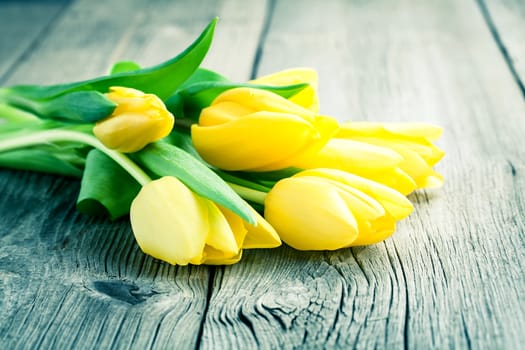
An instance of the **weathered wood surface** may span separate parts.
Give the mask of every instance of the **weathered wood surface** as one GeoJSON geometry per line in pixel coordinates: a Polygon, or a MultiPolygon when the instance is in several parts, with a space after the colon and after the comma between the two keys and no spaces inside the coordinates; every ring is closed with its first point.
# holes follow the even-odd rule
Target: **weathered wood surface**
{"type": "MultiPolygon", "coordinates": [[[[241,263],[228,267],[172,267],[144,256],[135,244],[127,221],[113,223],[80,215],[73,209],[78,181],[0,169],[0,341],[2,348],[295,348],[519,348],[525,345],[524,255],[525,231],[525,149],[520,142],[525,132],[525,102],[479,6],[475,1],[301,1],[244,2],[235,0],[212,1],[93,1],[79,0],[67,5],[52,2],[54,10],[32,22],[4,10],[2,6],[26,6],[20,2],[0,3],[0,23],[27,26],[27,32],[0,41],[0,67],[0,77],[5,85],[23,82],[48,83],[87,78],[104,72],[117,59],[135,59],[146,65],[162,60],[184,48],[212,16],[221,16],[214,47],[205,64],[239,80],[292,66],[311,66],[319,69],[322,110],[341,119],[398,120],[423,120],[443,125],[446,133],[440,144],[448,153],[440,168],[447,180],[444,189],[418,192],[410,197],[416,204],[416,212],[398,226],[398,232],[390,239],[374,246],[330,252],[297,252],[287,247],[271,250],[247,251],[241,263]]],[[[498,27],[503,42],[507,28],[498,27]]],[[[515,53],[525,46],[517,43],[515,53]]]]}
{"type": "Polygon", "coordinates": [[[55,19],[59,16],[66,6],[65,1],[55,1],[51,2],[28,2],[23,6],[18,2],[0,2],[0,33],[3,33],[0,37],[0,83],[4,82],[9,75],[6,73],[13,71],[15,65],[24,60],[47,34],[48,29],[52,26],[55,19]]]}
{"type": "Polygon", "coordinates": [[[525,47],[524,43],[525,33],[525,2],[518,0],[478,0],[497,43],[506,61],[509,66],[509,70],[520,87],[525,98],[525,47]]]}

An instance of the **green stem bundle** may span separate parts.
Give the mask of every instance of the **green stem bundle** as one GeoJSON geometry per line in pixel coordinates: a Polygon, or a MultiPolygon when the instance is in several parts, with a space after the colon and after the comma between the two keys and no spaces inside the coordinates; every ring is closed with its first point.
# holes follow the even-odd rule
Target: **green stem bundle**
{"type": "Polygon", "coordinates": [[[27,134],[10,137],[0,141],[0,152],[36,145],[57,142],[79,142],[89,145],[98,149],[112,159],[128,172],[142,186],[152,181],[150,177],[138,166],[125,155],[119,152],[110,149],[105,146],[94,136],[81,132],[69,130],[56,129],[48,130],[34,132],[27,134]]]}

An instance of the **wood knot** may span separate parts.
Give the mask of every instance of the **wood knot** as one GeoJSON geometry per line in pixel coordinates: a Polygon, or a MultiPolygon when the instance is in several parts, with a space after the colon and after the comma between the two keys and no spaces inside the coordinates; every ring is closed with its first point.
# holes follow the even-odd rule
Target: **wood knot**
{"type": "Polygon", "coordinates": [[[133,283],[127,281],[119,280],[110,280],[106,281],[94,281],[93,286],[95,290],[106,295],[110,297],[132,305],[136,305],[145,301],[150,297],[159,293],[150,289],[148,290],[141,290],[138,286],[133,283]]]}

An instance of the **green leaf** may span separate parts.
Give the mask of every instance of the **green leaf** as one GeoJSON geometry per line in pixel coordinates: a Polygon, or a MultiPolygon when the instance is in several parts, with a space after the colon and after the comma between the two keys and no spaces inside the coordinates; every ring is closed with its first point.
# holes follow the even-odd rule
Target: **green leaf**
{"type": "Polygon", "coordinates": [[[116,104],[110,100],[102,93],[95,91],[74,91],[43,102],[39,105],[40,107],[37,113],[45,118],[58,119],[71,122],[86,123],[95,122],[109,116],[116,107],[116,104]]]}
{"type": "Polygon", "coordinates": [[[33,121],[38,122],[39,120],[37,116],[33,114],[23,110],[6,104],[0,103],[0,124],[7,122],[14,122],[33,121]]]}
{"type": "Polygon", "coordinates": [[[133,200],[140,190],[141,186],[119,165],[99,150],[94,149],[89,152],[86,160],[86,164],[84,174],[82,178],[80,192],[77,201],[77,208],[80,212],[91,215],[103,215],[108,214],[112,221],[129,213],[130,207],[133,200]]]}
{"type": "Polygon", "coordinates": [[[190,134],[183,131],[179,131],[178,129],[174,129],[170,135],[162,140],[178,147],[192,156],[201,163],[205,164],[209,167],[212,166],[208,165],[200,155],[194,146],[190,134]]]}
{"type": "Polygon", "coordinates": [[[238,215],[247,222],[255,224],[256,220],[249,205],[243,200],[216,174],[206,166],[190,155],[181,149],[165,142],[157,142],[149,145],[142,150],[131,155],[143,168],[147,168],[153,173],[160,177],[165,176],[173,176],[177,178],[193,191],[201,196],[209,199],[227,208],[238,215]]]}
{"type": "Polygon", "coordinates": [[[198,68],[192,75],[180,88],[181,90],[186,88],[196,83],[207,82],[230,82],[229,79],[214,71],[208,69],[202,68],[198,68]]]}
{"type": "Polygon", "coordinates": [[[4,98],[8,99],[10,95],[19,95],[31,100],[45,100],[76,91],[94,90],[103,93],[107,92],[111,86],[123,86],[137,89],[147,93],[152,93],[157,95],[163,100],[167,99],[184,81],[190,77],[200,64],[210,47],[217,19],[213,19],[210,23],[196,40],[185,50],[174,58],[153,67],[132,71],[126,71],[113,75],[104,76],[86,81],[48,86],[28,85],[14,86],[6,90],[4,98]]]}
{"type": "Polygon", "coordinates": [[[138,63],[131,61],[121,61],[116,63],[115,63],[110,70],[110,75],[113,75],[121,73],[136,71],[141,69],[141,67],[138,63]]]}
{"type": "MultiPolygon", "coordinates": [[[[68,176],[80,177],[84,166],[87,151],[90,147],[78,142],[58,142],[56,143],[46,143],[18,149],[12,149],[5,151],[0,151],[0,166],[5,167],[49,173],[68,176]]],[[[45,121],[37,118],[36,120],[29,120],[11,121],[0,124],[0,144],[9,143],[10,140],[31,135],[33,133],[53,129],[61,129],[66,125],[56,121],[45,121]]],[[[69,130],[88,131],[92,129],[91,125],[76,124],[70,127],[69,130]]]]}
{"type": "Polygon", "coordinates": [[[232,173],[216,169],[214,169],[215,173],[216,173],[225,181],[241,186],[251,189],[263,192],[269,192],[274,184],[274,183],[269,186],[267,184],[263,184],[256,182],[251,179],[244,178],[240,172],[236,173],[232,173]]]}
{"type": "Polygon", "coordinates": [[[4,167],[21,170],[27,170],[80,178],[82,175],[82,168],[81,164],[83,159],[79,158],[72,162],[70,157],[65,157],[59,152],[54,154],[48,150],[40,148],[29,148],[25,149],[19,149],[0,153],[0,167],[4,167]],[[76,165],[71,163],[78,163],[76,165]]]}

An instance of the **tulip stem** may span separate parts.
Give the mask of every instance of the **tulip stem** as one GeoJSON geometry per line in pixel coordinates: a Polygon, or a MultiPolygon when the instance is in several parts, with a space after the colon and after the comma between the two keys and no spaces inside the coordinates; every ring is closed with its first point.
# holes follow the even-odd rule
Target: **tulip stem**
{"type": "Polygon", "coordinates": [[[122,153],[110,149],[105,146],[95,137],[83,132],[68,130],[56,130],[49,130],[33,132],[29,134],[19,135],[5,139],[0,140],[0,152],[41,144],[64,141],[83,143],[95,147],[112,159],[124,169],[138,182],[143,186],[153,180],[137,165],[122,153]]]}
{"type": "Polygon", "coordinates": [[[0,99],[0,124],[4,122],[15,122],[34,121],[35,123],[40,122],[39,118],[33,114],[1,102],[1,96],[0,99]]]}
{"type": "Polygon", "coordinates": [[[253,202],[258,203],[264,205],[265,197],[266,199],[267,193],[265,192],[256,190],[235,184],[228,182],[227,183],[238,195],[247,200],[253,202]]]}

